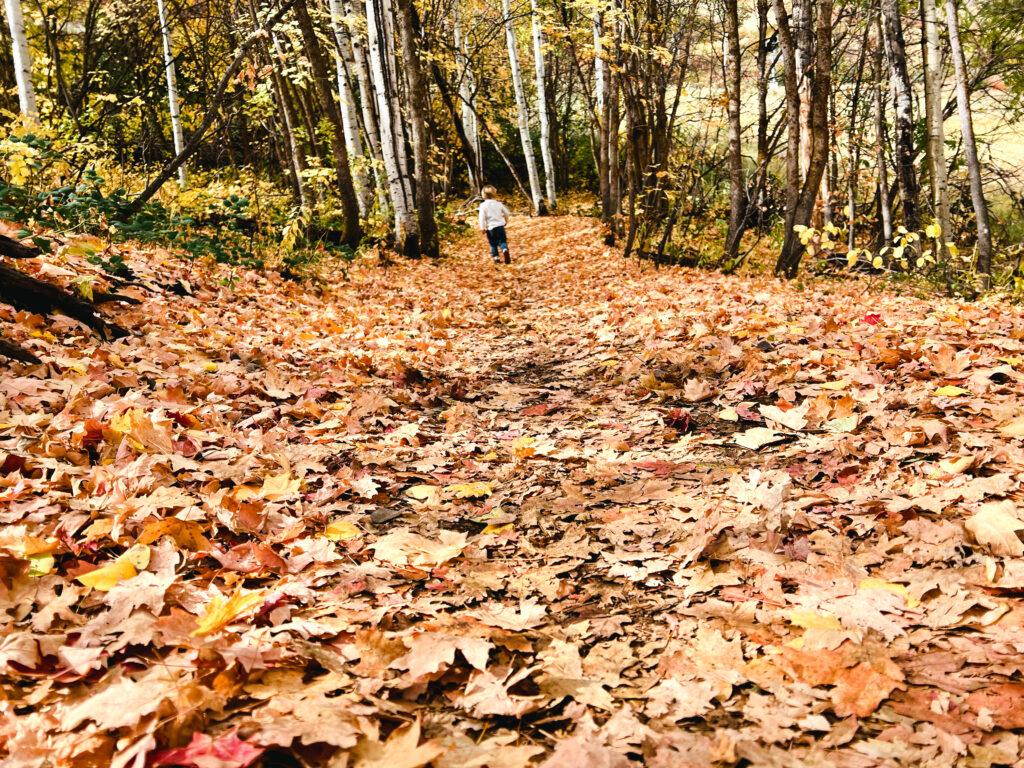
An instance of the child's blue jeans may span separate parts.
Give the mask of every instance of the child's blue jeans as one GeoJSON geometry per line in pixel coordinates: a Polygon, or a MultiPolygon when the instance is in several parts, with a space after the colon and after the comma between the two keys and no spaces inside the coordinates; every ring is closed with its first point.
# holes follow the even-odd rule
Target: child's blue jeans
{"type": "Polygon", "coordinates": [[[492,257],[497,260],[499,256],[499,249],[503,252],[508,250],[505,228],[503,225],[487,230],[487,238],[491,251],[492,257]]]}

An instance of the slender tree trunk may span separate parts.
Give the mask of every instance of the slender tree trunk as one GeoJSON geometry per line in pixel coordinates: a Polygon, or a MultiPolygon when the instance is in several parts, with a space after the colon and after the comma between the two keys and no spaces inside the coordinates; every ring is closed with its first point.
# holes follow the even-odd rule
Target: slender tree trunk
{"type": "Polygon", "coordinates": [[[423,255],[433,258],[440,257],[437,225],[435,218],[431,176],[430,172],[427,121],[429,106],[427,102],[428,85],[422,69],[419,53],[418,24],[412,0],[396,0],[398,25],[400,32],[402,48],[402,59],[408,87],[407,116],[411,134],[414,160],[416,213],[420,238],[420,249],[423,255]]]}
{"type": "Polygon", "coordinates": [[[883,76],[883,33],[879,17],[876,15],[876,42],[873,61],[874,99],[874,109],[876,144],[875,148],[876,154],[879,212],[879,218],[881,230],[882,247],[891,245],[893,235],[886,152],[885,91],[882,84],[883,76]]]}
{"type": "MultiPolygon", "coordinates": [[[[351,33],[349,39],[356,80],[359,86],[363,134],[373,160],[373,170],[379,208],[383,211],[388,208],[388,182],[383,158],[381,137],[378,118],[375,106],[375,88],[365,53],[365,48],[361,38],[351,33]]],[[[366,21],[364,4],[359,0],[355,0],[348,9],[351,13],[366,21]]]]}
{"type": "Polygon", "coordinates": [[[331,126],[330,138],[336,178],[337,190],[344,220],[343,242],[352,248],[357,248],[362,238],[359,208],[351,172],[341,116],[333,97],[327,65],[322,53],[305,0],[295,0],[295,14],[302,37],[306,55],[312,71],[314,87],[323,113],[331,126]]]}
{"type": "Polygon", "coordinates": [[[262,28],[258,29],[239,46],[234,58],[223,73],[202,121],[183,148],[157,175],[127,208],[127,213],[136,214],[157,193],[164,183],[174,175],[180,165],[186,161],[198,148],[214,120],[232,79],[251,49],[273,29],[296,0],[286,0],[283,4],[265,23],[262,28]]]}
{"type": "Polygon", "coordinates": [[[742,159],[742,130],[740,109],[741,67],[740,56],[738,6],[737,0],[726,0],[725,10],[726,54],[725,74],[728,103],[729,145],[730,212],[725,252],[728,261],[734,261],[738,255],[746,217],[746,193],[744,185],[742,159]]]}
{"type": "MultiPolygon", "coordinates": [[[[277,97],[278,106],[285,132],[291,167],[294,178],[300,206],[304,210],[310,209],[310,205],[303,173],[306,168],[304,152],[296,134],[296,116],[286,87],[274,61],[271,61],[272,79],[277,97]]],[[[285,59],[277,34],[271,33],[271,38],[274,48],[274,54],[280,63],[285,59]]],[[[257,21],[255,1],[249,0],[249,6],[255,23],[257,21]]]]}
{"type": "Polygon", "coordinates": [[[36,122],[38,115],[35,91],[31,78],[32,62],[27,42],[21,5],[20,0],[5,0],[5,6],[12,42],[13,59],[21,114],[31,122],[36,122]]]}
{"type": "Polygon", "coordinates": [[[528,109],[517,50],[514,25],[509,0],[502,0],[507,47],[514,90],[517,107],[519,132],[526,165],[534,211],[538,215],[544,215],[546,210],[541,189],[529,126],[528,109]]]}
{"type": "Polygon", "coordinates": [[[958,112],[960,117],[962,140],[965,152],[967,172],[970,184],[971,196],[977,223],[977,269],[984,277],[984,288],[988,288],[990,284],[992,248],[989,216],[983,188],[980,165],[973,125],[965,59],[960,35],[958,11],[955,0],[946,0],[946,15],[956,79],[958,112]]]}
{"type": "Polygon", "coordinates": [[[905,44],[898,0],[881,0],[880,4],[884,23],[885,49],[889,64],[891,85],[893,91],[896,116],[896,132],[895,141],[897,180],[902,205],[904,226],[910,232],[918,232],[921,228],[921,219],[919,207],[919,183],[914,163],[914,126],[912,110],[912,91],[906,63],[905,44]]]}
{"type": "Polygon", "coordinates": [[[858,57],[855,86],[851,106],[847,141],[850,157],[847,182],[847,248],[852,251],[856,246],[856,232],[857,214],[856,203],[859,180],[861,149],[862,142],[858,133],[860,102],[870,29],[870,23],[865,28],[858,57]]]}
{"type": "Polygon", "coordinates": [[[945,144],[942,110],[942,62],[939,42],[936,0],[920,0],[923,31],[922,41],[923,51],[926,116],[928,139],[928,159],[932,190],[932,204],[941,230],[940,249],[944,261],[948,260],[948,249],[946,245],[951,239],[951,229],[948,190],[948,175],[944,152],[945,144]]]}
{"type": "MultiPolygon", "coordinates": [[[[620,90],[618,69],[620,61],[622,27],[617,15],[613,13],[611,24],[614,43],[611,60],[612,64],[606,73],[606,93],[605,106],[609,116],[608,123],[608,149],[607,165],[609,192],[610,222],[613,234],[618,230],[617,221],[622,212],[621,195],[619,137],[620,119],[620,90]]],[[[612,11],[619,11],[617,1],[613,0],[612,11]]],[[[639,186],[639,176],[636,180],[639,186]]],[[[638,167],[637,173],[641,173],[638,167]]]]}
{"type": "Polygon", "coordinates": [[[799,74],[797,70],[795,43],[790,26],[789,18],[782,0],[774,0],[780,46],[782,51],[787,118],[786,187],[785,193],[784,242],[781,254],[788,254],[793,250],[796,234],[793,229],[799,196],[801,172],[800,165],[801,125],[799,83],[799,74]]]}
{"type": "MultiPolygon", "coordinates": [[[[157,0],[158,14],[161,27],[161,31],[163,54],[174,151],[176,155],[180,153],[184,146],[184,139],[179,104],[175,64],[172,45],[172,37],[164,0],[157,0]]],[[[178,169],[179,185],[183,190],[187,185],[187,166],[183,162],[178,169]]]]}
{"type": "Polygon", "coordinates": [[[463,151],[467,161],[467,171],[470,185],[477,195],[483,185],[482,160],[480,154],[480,142],[476,116],[473,108],[474,90],[474,83],[467,50],[467,43],[463,35],[459,15],[459,4],[453,4],[454,27],[453,31],[456,60],[458,67],[458,90],[461,107],[461,124],[469,152],[463,151]]]}
{"type": "Polygon", "coordinates": [[[595,163],[597,169],[602,213],[602,222],[609,227],[613,220],[608,171],[610,121],[607,106],[607,62],[605,61],[603,15],[600,9],[595,9],[593,20],[595,63],[595,74],[597,141],[595,163]]]}
{"type": "Polygon", "coordinates": [[[359,115],[350,78],[350,71],[352,58],[346,30],[342,30],[344,11],[341,0],[330,0],[331,26],[336,45],[335,59],[339,101],[343,129],[360,215],[365,217],[371,208],[373,192],[366,171],[362,144],[359,133],[359,115]]]}
{"type": "Polygon", "coordinates": [[[537,0],[531,0],[531,20],[535,66],[537,98],[537,106],[540,125],[540,134],[541,152],[544,169],[548,208],[554,210],[557,203],[556,195],[554,161],[552,155],[550,120],[546,83],[543,43],[543,33],[537,8],[537,0]]]}
{"type": "Polygon", "coordinates": [[[809,169],[812,139],[810,127],[811,113],[811,84],[810,69],[812,65],[813,47],[813,11],[812,0],[793,0],[792,27],[792,34],[794,41],[800,103],[800,166],[801,178],[805,178],[809,169]]]}
{"type": "Polygon", "coordinates": [[[396,250],[407,255],[417,255],[420,251],[418,226],[414,208],[412,191],[409,183],[406,158],[401,126],[402,115],[398,99],[398,85],[394,70],[394,50],[387,15],[391,13],[390,0],[366,0],[366,15],[368,31],[370,64],[377,103],[382,156],[394,213],[396,250]]]}
{"type": "MultiPolygon", "coordinates": [[[[831,88],[832,42],[832,0],[820,0],[816,25],[815,50],[811,96],[811,117],[810,127],[812,136],[810,159],[807,175],[802,186],[793,217],[793,226],[807,226],[810,222],[828,160],[829,126],[829,100],[831,88]]],[[[791,237],[776,263],[776,272],[791,278],[795,277],[803,251],[803,246],[798,239],[791,237]]]]}

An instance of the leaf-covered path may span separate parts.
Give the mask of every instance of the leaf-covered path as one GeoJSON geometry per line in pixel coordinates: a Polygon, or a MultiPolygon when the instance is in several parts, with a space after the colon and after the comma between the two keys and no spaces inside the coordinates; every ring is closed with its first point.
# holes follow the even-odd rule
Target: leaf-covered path
{"type": "Polygon", "coordinates": [[[1024,715],[1022,515],[1021,312],[1001,303],[960,305],[871,292],[863,284],[820,281],[807,286],[638,265],[603,247],[593,221],[565,217],[515,222],[512,267],[492,266],[476,239],[457,242],[446,262],[352,267],[349,281],[321,290],[250,272],[230,290],[194,272],[186,297],[158,288],[184,271],[158,254],[124,254],[144,278],[133,291],[142,304],[116,313],[138,336],[109,344],[85,337],[72,321],[9,316],[7,335],[24,334],[46,366],[15,365],[4,379],[0,424],[5,682],[0,724],[11,765],[219,765],[483,768],[747,765],[1015,765],[1024,715]]]}

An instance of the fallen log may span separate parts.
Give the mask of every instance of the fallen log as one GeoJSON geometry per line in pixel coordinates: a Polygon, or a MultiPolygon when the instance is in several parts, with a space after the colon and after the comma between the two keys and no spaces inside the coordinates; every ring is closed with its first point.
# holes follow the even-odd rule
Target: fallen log
{"type": "Polygon", "coordinates": [[[30,352],[20,347],[5,340],[0,339],[0,355],[12,359],[27,363],[34,364],[42,363],[40,359],[30,352]]]}
{"type": "Polygon", "coordinates": [[[41,249],[37,247],[24,244],[18,240],[10,238],[0,234],[0,255],[10,258],[15,259],[33,258],[39,256],[43,253],[41,249]]]}
{"type": "Polygon", "coordinates": [[[69,293],[57,286],[37,279],[11,267],[0,265],[0,301],[19,309],[41,314],[51,314],[56,311],[78,320],[107,338],[121,338],[128,335],[128,331],[100,316],[93,305],[69,293]]]}

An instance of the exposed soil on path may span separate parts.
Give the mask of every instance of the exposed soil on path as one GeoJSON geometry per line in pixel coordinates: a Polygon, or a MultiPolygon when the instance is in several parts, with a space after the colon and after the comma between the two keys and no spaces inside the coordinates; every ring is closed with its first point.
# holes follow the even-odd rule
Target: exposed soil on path
{"type": "MultiPolygon", "coordinates": [[[[553,217],[512,223],[513,266],[491,265],[482,241],[460,239],[444,262],[352,267],[347,282],[319,289],[249,272],[230,290],[199,274],[194,297],[141,289],[117,320],[139,334],[123,342],[88,340],[68,320],[33,338],[44,366],[15,365],[2,384],[0,447],[5,620],[0,657],[6,668],[0,724],[12,765],[219,765],[482,768],[749,765],[1016,765],[1024,721],[1024,547],[1016,501],[1024,477],[1021,312],[1000,303],[966,305],[865,292],[864,282],[818,281],[806,287],[769,280],[636,265],[603,245],[593,220],[553,217]]],[[[166,277],[180,268],[137,253],[136,260],[166,277]]]]}

